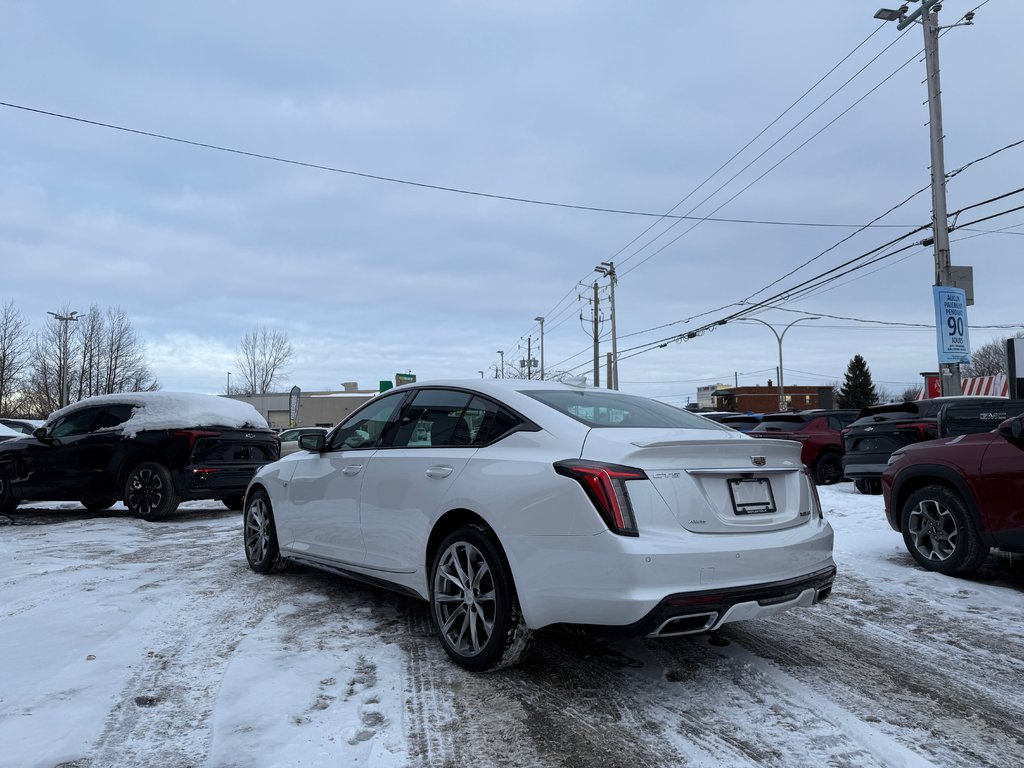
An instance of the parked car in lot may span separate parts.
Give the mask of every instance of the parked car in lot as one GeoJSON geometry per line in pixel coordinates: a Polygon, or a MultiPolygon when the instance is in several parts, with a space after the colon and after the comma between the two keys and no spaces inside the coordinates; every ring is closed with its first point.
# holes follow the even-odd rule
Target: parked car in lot
{"type": "Polygon", "coordinates": [[[9,514],[21,501],[80,501],[88,510],[104,510],[120,500],[139,518],[155,520],[172,513],[181,500],[216,499],[233,509],[241,509],[245,488],[259,467],[279,457],[279,439],[251,404],[208,395],[152,392],[96,396],[54,412],[35,433],[0,442],[0,513],[9,514]]]}
{"type": "Polygon", "coordinates": [[[247,490],[244,515],[244,552],[253,571],[270,574],[292,560],[428,600],[436,633],[445,651],[457,663],[476,671],[509,666],[524,657],[532,631],[566,624],[622,636],[660,637],[706,632],[724,624],[818,603],[829,595],[834,577],[833,536],[799,456],[799,447],[790,441],[756,440],[664,403],[622,393],[543,381],[480,379],[404,385],[370,400],[326,437],[310,434],[299,439],[301,451],[260,469],[247,490]]]}
{"type": "Polygon", "coordinates": [[[8,440],[25,434],[22,432],[0,423],[0,441],[8,440]]]}
{"type": "Polygon", "coordinates": [[[319,434],[326,435],[330,430],[325,427],[298,427],[286,429],[281,431],[278,436],[281,442],[281,457],[299,451],[298,440],[302,435],[311,434],[319,434]]]}
{"type": "Polygon", "coordinates": [[[874,406],[863,409],[856,420],[843,433],[844,452],[843,459],[843,474],[854,482],[858,492],[877,495],[882,493],[881,477],[890,455],[901,447],[941,437],[944,428],[947,434],[964,434],[991,430],[1011,413],[1013,401],[999,397],[952,396],[874,406]],[[940,414],[946,406],[956,407],[951,411],[946,409],[945,427],[940,426],[940,414]]]}
{"type": "Polygon", "coordinates": [[[23,434],[31,434],[44,423],[42,420],[37,420],[10,418],[0,418],[0,425],[7,427],[23,434]]]}
{"type": "Polygon", "coordinates": [[[799,441],[802,445],[801,459],[809,469],[816,484],[823,485],[839,482],[843,478],[842,461],[843,446],[841,431],[856,419],[858,411],[853,409],[825,410],[809,410],[768,414],[746,434],[759,438],[783,438],[799,441]]]}
{"type": "Polygon", "coordinates": [[[946,574],[968,574],[978,570],[993,547],[1012,553],[1024,553],[1024,415],[1017,415],[1000,423],[997,430],[922,442],[901,448],[893,453],[881,478],[887,519],[891,527],[902,534],[908,551],[923,568],[946,574]]]}
{"type": "Polygon", "coordinates": [[[741,432],[747,433],[759,424],[764,414],[756,413],[750,414],[741,414],[726,416],[719,420],[719,423],[741,432]]]}

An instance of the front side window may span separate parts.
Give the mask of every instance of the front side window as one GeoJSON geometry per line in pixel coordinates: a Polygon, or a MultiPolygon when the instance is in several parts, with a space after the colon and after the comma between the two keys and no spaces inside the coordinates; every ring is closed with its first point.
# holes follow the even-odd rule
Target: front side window
{"type": "Polygon", "coordinates": [[[376,398],[349,418],[336,430],[331,439],[330,448],[337,450],[344,449],[377,448],[386,438],[386,431],[396,412],[405,397],[406,392],[395,392],[397,393],[376,398]]]}
{"type": "Polygon", "coordinates": [[[591,427],[612,428],[675,428],[723,431],[725,427],[679,408],[651,399],[609,390],[590,389],[586,390],[557,390],[543,391],[527,390],[522,393],[591,427]]]}
{"type": "Polygon", "coordinates": [[[84,434],[91,431],[100,409],[96,408],[87,408],[65,416],[58,421],[50,431],[50,436],[56,438],[84,434]]]}

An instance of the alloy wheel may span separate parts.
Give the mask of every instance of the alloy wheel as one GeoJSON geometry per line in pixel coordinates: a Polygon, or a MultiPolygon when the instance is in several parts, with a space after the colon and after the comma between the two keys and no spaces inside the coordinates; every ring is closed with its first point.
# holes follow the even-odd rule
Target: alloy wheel
{"type": "Polygon", "coordinates": [[[464,541],[456,541],[449,546],[441,557],[434,575],[433,602],[439,625],[446,641],[455,651],[466,656],[475,656],[482,651],[493,633],[497,607],[494,579],[490,565],[482,552],[472,544],[464,541]]]}
{"type": "Polygon", "coordinates": [[[262,498],[256,498],[248,508],[245,524],[245,546],[251,561],[260,562],[266,558],[270,544],[270,517],[265,503],[262,498]]]}
{"type": "Polygon", "coordinates": [[[908,531],[915,548],[926,559],[939,562],[947,560],[957,549],[959,530],[954,516],[946,506],[934,500],[921,500],[910,512],[908,522],[908,531]]]}
{"type": "Polygon", "coordinates": [[[129,486],[129,505],[133,508],[138,509],[144,516],[160,505],[164,496],[164,489],[162,480],[158,474],[149,468],[143,468],[132,476],[129,486]]]}

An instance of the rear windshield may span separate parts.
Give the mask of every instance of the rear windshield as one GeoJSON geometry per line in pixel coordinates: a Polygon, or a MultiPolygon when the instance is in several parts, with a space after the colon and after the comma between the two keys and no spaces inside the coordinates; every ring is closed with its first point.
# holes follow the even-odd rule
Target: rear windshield
{"type": "Polygon", "coordinates": [[[762,419],[760,423],[750,431],[755,432],[791,432],[796,431],[805,426],[808,420],[802,417],[796,416],[767,416],[762,419]]]}
{"type": "Polygon", "coordinates": [[[676,407],[651,399],[607,390],[592,389],[579,391],[565,390],[540,391],[530,390],[522,393],[590,427],[609,428],[678,428],[730,431],[716,423],[676,407]]]}

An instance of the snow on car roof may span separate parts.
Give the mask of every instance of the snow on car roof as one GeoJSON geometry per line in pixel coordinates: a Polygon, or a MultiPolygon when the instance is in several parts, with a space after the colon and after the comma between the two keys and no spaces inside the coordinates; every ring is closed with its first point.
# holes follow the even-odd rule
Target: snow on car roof
{"type": "Polygon", "coordinates": [[[121,426],[125,436],[132,437],[142,430],[187,428],[198,426],[216,426],[240,428],[258,428],[269,429],[268,423],[251,404],[219,396],[190,393],[162,392],[139,392],[95,396],[78,402],[52,413],[47,420],[47,427],[62,416],[91,406],[107,404],[129,404],[135,406],[132,416],[121,426]]]}

